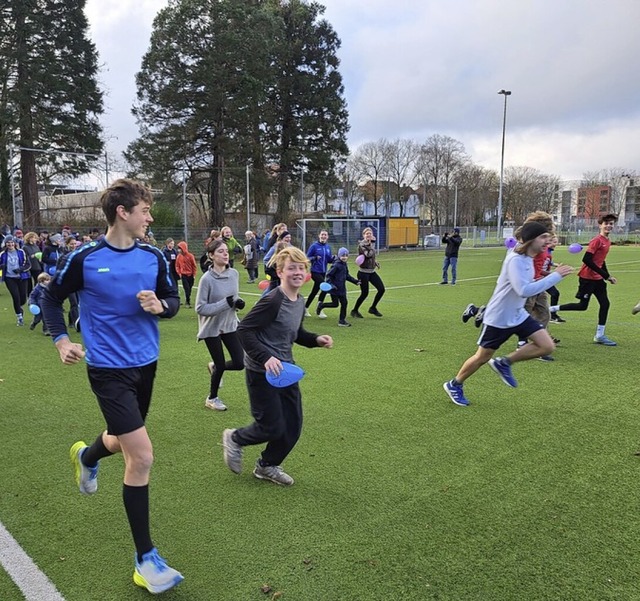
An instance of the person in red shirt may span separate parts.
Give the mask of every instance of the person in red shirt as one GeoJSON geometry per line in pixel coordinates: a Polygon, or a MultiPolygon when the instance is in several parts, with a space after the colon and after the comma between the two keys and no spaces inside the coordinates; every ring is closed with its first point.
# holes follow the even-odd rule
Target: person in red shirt
{"type": "Polygon", "coordinates": [[[598,220],[600,234],[591,240],[582,260],[583,265],[579,272],[579,286],[576,297],[580,302],[550,306],[550,312],[565,311],[585,311],[588,307],[591,296],[595,296],[600,306],[596,334],[594,338],[595,343],[607,346],[616,346],[617,344],[605,335],[605,327],[610,305],[607,292],[607,282],[617,284],[616,278],[610,275],[605,262],[611,243],[609,236],[618,218],[616,214],[606,214],[598,220]]]}

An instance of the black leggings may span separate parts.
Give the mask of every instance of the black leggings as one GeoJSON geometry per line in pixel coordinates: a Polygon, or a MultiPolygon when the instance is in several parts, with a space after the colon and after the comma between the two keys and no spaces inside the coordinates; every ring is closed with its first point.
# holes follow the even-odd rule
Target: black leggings
{"type": "Polygon", "coordinates": [[[559,290],[555,287],[557,286],[552,286],[551,288],[547,289],[547,293],[549,294],[550,300],[550,305],[557,305],[559,300],[560,294],[559,290]]]}
{"type": "Polygon", "coordinates": [[[346,317],[348,302],[346,295],[339,295],[331,294],[331,303],[321,303],[321,308],[336,308],[340,306],[339,320],[344,321],[346,317]]]}
{"type": "MultiPolygon", "coordinates": [[[[610,306],[610,302],[608,298],[606,283],[605,285],[596,287],[592,293],[596,298],[600,306],[598,318],[598,325],[604,326],[606,323],[610,306]]],[[[560,305],[557,311],[585,311],[588,307],[591,295],[591,294],[581,297],[577,303],[571,303],[560,305]]]]}
{"type": "Polygon", "coordinates": [[[185,301],[187,305],[190,305],[191,298],[191,294],[194,283],[194,276],[182,275],[181,278],[185,296],[185,301]]]}
{"type": "Polygon", "coordinates": [[[365,273],[359,270],[358,274],[358,278],[360,281],[361,293],[357,300],[353,310],[357,312],[369,293],[369,284],[373,285],[377,292],[370,309],[375,309],[385,292],[385,288],[380,276],[376,273],[365,273]]]}
{"type": "Polygon", "coordinates": [[[305,306],[306,306],[307,310],[311,305],[317,293],[320,292],[320,295],[317,302],[323,303],[327,293],[320,290],[320,284],[325,281],[325,274],[323,273],[311,272],[311,277],[313,281],[313,287],[307,298],[305,306]]]}
{"type": "Polygon", "coordinates": [[[22,315],[23,311],[22,306],[26,303],[27,297],[27,280],[17,278],[5,277],[5,284],[12,298],[14,311],[16,315],[22,315]]]}
{"type": "Polygon", "coordinates": [[[232,332],[225,334],[221,334],[217,337],[209,337],[204,339],[215,366],[211,378],[209,399],[217,398],[220,381],[225,370],[237,371],[244,369],[244,352],[236,332],[232,332]],[[223,347],[223,343],[230,355],[230,361],[225,361],[223,347]]]}

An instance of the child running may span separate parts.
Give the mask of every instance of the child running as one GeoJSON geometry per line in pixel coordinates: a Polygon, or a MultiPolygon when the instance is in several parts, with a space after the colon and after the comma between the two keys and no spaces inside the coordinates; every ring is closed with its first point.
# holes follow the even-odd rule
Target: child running
{"type": "Polygon", "coordinates": [[[242,321],[237,331],[245,353],[246,378],[253,423],[243,428],[224,430],[222,440],[224,460],[229,469],[235,473],[241,473],[243,447],[267,443],[252,472],[256,478],[273,482],[280,485],[291,486],[295,480],[282,470],[281,464],[293,449],[300,436],[302,428],[302,410],[301,395],[298,383],[282,388],[271,387],[266,378],[267,371],[278,377],[282,370],[282,362],[293,363],[292,346],[294,342],[307,347],[333,347],[332,336],[314,334],[305,330],[302,324],[305,311],[304,299],[298,292],[304,283],[309,263],[305,253],[296,247],[286,247],[274,256],[274,267],[281,284],[261,298],[242,321]]]}
{"type": "Polygon", "coordinates": [[[508,386],[517,387],[517,383],[511,371],[511,363],[532,359],[552,353],[555,347],[554,343],[544,326],[532,318],[526,311],[524,307],[527,298],[545,290],[559,282],[562,278],[573,272],[573,267],[559,264],[553,274],[540,280],[534,281],[533,258],[545,248],[551,236],[542,224],[535,221],[523,224],[520,234],[521,243],[511,252],[507,253],[496,286],[484,313],[483,326],[476,353],[465,362],[454,379],[444,383],[444,390],[455,404],[467,407],[470,403],[464,394],[463,383],[483,365],[488,362],[492,368],[508,386]],[[513,335],[523,336],[531,341],[508,356],[492,359],[493,355],[500,346],[513,335]]]}
{"type": "Polygon", "coordinates": [[[347,248],[341,247],[338,252],[338,261],[335,262],[327,274],[326,281],[333,286],[330,292],[331,299],[331,303],[319,302],[315,313],[320,316],[324,308],[336,308],[340,305],[339,321],[337,326],[346,327],[350,327],[352,324],[346,321],[347,306],[348,305],[346,288],[345,284],[347,280],[357,286],[361,283],[349,274],[347,264],[349,256],[349,252],[347,248]]]}
{"type": "Polygon", "coordinates": [[[588,307],[591,296],[595,296],[600,306],[598,317],[598,323],[593,341],[597,344],[608,346],[614,346],[618,344],[605,335],[605,328],[610,306],[607,291],[607,282],[617,284],[616,278],[610,275],[605,261],[611,245],[610,234],[617,220],[617,215],[607,214],[598,219],[599,229],[599,234],[591,240],[582,260],[583,265],[578,274],[579,278],[579,287],[575,296],[580,302],[550,306],[552,314],[561,311],[585,311],[588,307]]]}

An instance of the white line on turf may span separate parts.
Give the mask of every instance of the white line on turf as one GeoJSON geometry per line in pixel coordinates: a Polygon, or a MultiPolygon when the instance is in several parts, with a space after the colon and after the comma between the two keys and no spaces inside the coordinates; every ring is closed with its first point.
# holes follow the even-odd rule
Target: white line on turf
{"type": "Polygon", "coordinates": [[[19,588],[27,601],[64,601],[63,597],[43,572],[35,564],[6,529],[0,522],[0,564],[19,588]]]}

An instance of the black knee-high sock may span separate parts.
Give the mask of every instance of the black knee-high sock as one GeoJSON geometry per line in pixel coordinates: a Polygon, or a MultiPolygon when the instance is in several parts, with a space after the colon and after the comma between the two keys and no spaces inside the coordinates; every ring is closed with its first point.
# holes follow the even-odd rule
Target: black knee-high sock
{"type": "Polygon", "coordinates": [[[141,561],[142,555],[150,551],[154,547],[150,537],[149,518],[149,486],[130,486],[123,483],[123,500],[138,557],[138,561],[141,561]]]}
{"type": "Polygon", "coordinates": [[[100,459],[114,454],[106,448],[103,441],[102,432],[90,447],[86,450],[82,456],[82,463],[88,467],[94,467],[100,459]]]}

